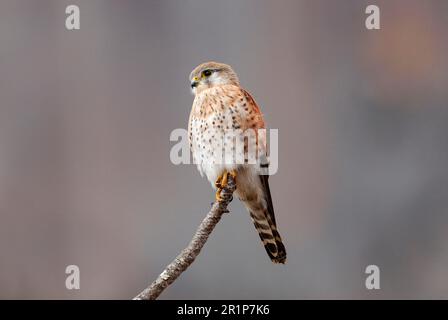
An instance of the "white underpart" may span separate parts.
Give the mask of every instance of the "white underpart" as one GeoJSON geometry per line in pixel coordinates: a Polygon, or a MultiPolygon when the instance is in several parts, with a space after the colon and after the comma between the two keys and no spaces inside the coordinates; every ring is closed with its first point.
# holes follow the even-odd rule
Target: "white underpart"
{"type": "Polygon", "coordinates": [[[231,114],[224,113],[219,116],[212,116],[208,119],[203,121],[197,119],[193,120],[193,128],[203,126],[207,123],[209,128],[203,132],[199,140],[193,139],[193,160],[202,177],[204,174],[213,186],[217,178],[225,171],[232,171],[244,166],[249,166],[244,164],[244,136],[241,130],[235,130],[229,129],[227,132],[225,119],[221,124],[219,117],[231,118],[231,114]],[[221,126],[221,128],[209,129],[213,121],[221,126]]]}
{"type": "MultiPolygon", "coordinates": [[[[225,171],[230,171],[243,168],[248,168],[255,173],[259,171],[259,167],[255,164],[244,164],[244,137],[249,132],[243,132],[242,129],[233,129],[233,122],[232,117],[240,118],[244,118],[248,117],[248,113],[242,105],[232,109],[227,108],[222,112],[216,112],[205,119],[196,118],[192,118],[191,126],[192,136],[192,148],[193,160],[202,176],[206,176],[210,183],[214,186],[216,179],[225,171]]],[[[202,92],[195,97],[195,104],[200,106],[204,103],[203,98],[206,93],[202,92]]],[[[209,94],[220,94],[220,92],[213,93],[212,90],[220,90],[215,87],[204,90],[209,94]]],[[[235,102],[235,104],[241,104],[248,103],[244,97],[244,100],[235,102]]],[[[249,146],[249,150],[253,149],[249,146]]]]}

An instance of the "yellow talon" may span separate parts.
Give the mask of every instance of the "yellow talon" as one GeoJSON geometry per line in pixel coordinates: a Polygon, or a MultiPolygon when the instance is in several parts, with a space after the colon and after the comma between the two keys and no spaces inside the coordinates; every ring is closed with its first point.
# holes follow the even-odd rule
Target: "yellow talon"
{"type": "Polygon", "coordinates": [[[221,182],[221,188],[226,188],[228,183],[228,173],[226,170],[223,174],[221,182]]]}
{"type": "Polygon", "coordinates": [[[215,184],[216,188],[219,188],[217,189],[221,188],[222,181],[223,177],[223,174],[222,174],[216,179],[215,184]]]}
{"type": "Polygon", "coordinates": [[[221,196],[221,191],[228,186],[228,180],[229,174],[236,182],[236,178],[237,174],[236,170],[232,170],[231,172],[225,171],[219,176],[218,177],[215,182],[215,185],[217,189],[215,196],[216,201],[220,202],[223,200],[221,196]]]}
{"type": "Polygon", "coordinates": [[[221,194],[222,189],[220,188],[218,188],[216,192],[215,197],[216,201],[220,202],[222,201],[221,194]]]}
{"type": "Polygon", "coordinates": [[[228,179],[229,175],[236,181],[236,177],[237,175],[236,170],[233,170],[230,172],[225,171],[222,176],[221,180],[220,187],[223,188],[227,187],[228,183],[228,179]]]}

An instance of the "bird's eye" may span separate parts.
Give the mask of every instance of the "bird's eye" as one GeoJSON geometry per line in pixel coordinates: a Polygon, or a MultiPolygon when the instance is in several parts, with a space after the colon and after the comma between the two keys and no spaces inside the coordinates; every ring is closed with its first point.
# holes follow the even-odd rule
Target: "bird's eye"
{"type": "Polygon", "coordinates": [[[203,72],[203,76],[207,77],[211,75],[212,74],[212,70],[206,69],[208,70],[204,70],[203,72]]]}

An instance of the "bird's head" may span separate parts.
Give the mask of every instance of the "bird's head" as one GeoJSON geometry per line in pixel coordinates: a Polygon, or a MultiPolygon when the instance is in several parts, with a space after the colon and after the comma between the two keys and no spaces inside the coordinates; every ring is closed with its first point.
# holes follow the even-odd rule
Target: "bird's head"
{"type": "Polygon", "coordinates": [[[228,84],[239,86],[239,82],[238,78],[236,74],[230,66],[226,64],[215,62],[207,62],[201,64],[194,69],[189,76],[191,88],[193,94],[197,94],[204,90],[215,86],[224,85],[230,85],[228,84]]]}

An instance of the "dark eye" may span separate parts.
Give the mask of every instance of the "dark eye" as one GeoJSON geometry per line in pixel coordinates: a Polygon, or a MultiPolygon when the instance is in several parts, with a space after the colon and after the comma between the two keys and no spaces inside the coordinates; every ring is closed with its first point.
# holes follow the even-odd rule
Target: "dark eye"
{"type": "Polygon", "coordinates": [[[209,70],[204,70],[203,73],[204,76],[207,77],[211,75],[212,74],[212,70],[207,69],[209,70]]]}

